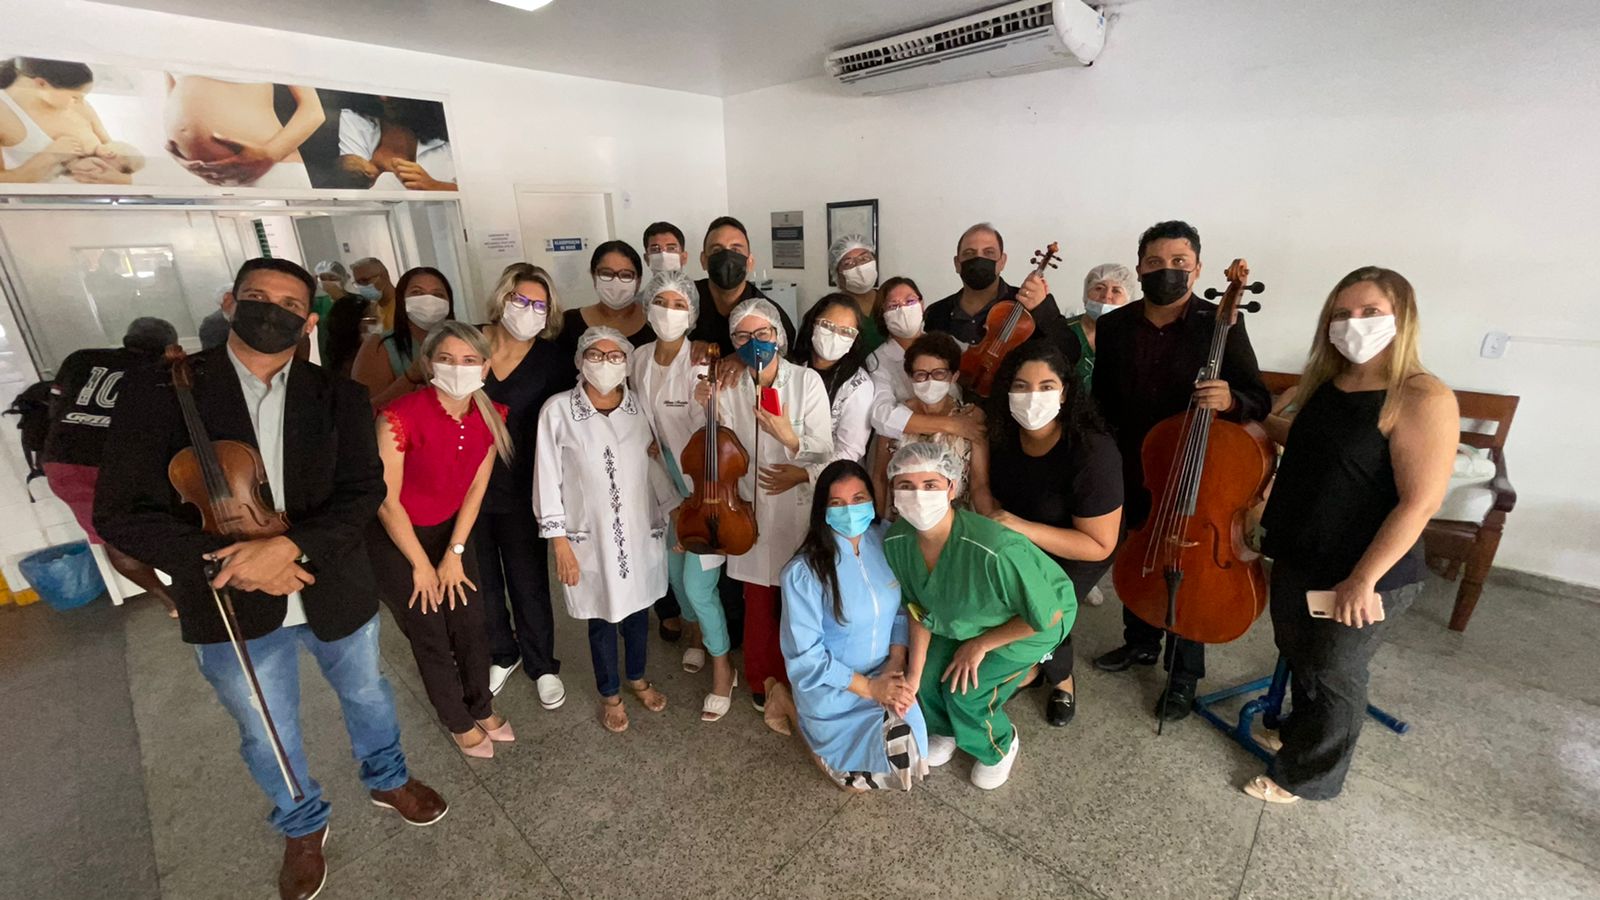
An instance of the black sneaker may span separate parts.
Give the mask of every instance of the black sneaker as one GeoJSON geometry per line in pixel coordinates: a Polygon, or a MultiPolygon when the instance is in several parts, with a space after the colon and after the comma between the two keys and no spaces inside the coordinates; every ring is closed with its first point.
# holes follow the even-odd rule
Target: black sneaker
{"type": "Polygon", "coordinates": [[[1195,698],[1195,685],[1180,682],[1172,685],[1170,694],[1164,690],[1153,712],[1160,718],[1166,721],[1178,721],[1188,717],[1193,707],[1195,698]]]}
{"type": "Polygon", "coordinates": [[[1136,665],[1147,666],[1154,665],[1158,658],[1160,651],[1128,645],[1123,645],[1094,659],[1093,663],[1096,668],[1103,671],[1114,672],[1124,671],[1136,665]]]}
{"type": "Polygon", "coordinates": [[[752,703],[756,711],[764,713],[766,704],[766,696],[764,692],[752,692],[752,703]]]}
{"type": "Polygon", "coordinates": [[[1075,693],[1058,689],[1052,689],[1051,693],[1046,705],[1045,713],[1048,724],[1055,727],[1063,727],[1069,724],[1075,716],[1075,693]]]}

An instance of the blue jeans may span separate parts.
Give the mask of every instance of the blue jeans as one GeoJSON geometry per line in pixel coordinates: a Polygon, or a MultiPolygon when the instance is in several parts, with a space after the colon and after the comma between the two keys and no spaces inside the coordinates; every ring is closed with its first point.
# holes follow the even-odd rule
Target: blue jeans
{"type": "Polygon", "coordinates": [[[328,821],[330,805],[323,799],[321,786],[308,774],[299,720],[299,646],[307,648],[339,698],[354,757],[360,762],[360,779],[369,790],[390,790],[402,786],[409,780],[391,688],[378,669],[378,616],[337,642],[320,641],[306,624],[280,629],[246,643],[265,699],[293,772],[305,796],[296,804],[279,770],[266,729],[253,706],[248,684],[229,642],[195,645],[198,667],[239,726],[241,754],[255,780],[274,805],[268,822],[285,837],[299,837],[319,831],[328,821]]]}
{"type": "Polygon", "coordinates": [[[597,689],[602,697],[616,696],[620,689],[617,660],[617,633],[621,632],[625,650],[625,670],[628,681],[638,681],[644,678],[649,627],[649,607],[625,617],[620,623],[611,623],[599,618],[587,619],[589,642],[597,689]]]}

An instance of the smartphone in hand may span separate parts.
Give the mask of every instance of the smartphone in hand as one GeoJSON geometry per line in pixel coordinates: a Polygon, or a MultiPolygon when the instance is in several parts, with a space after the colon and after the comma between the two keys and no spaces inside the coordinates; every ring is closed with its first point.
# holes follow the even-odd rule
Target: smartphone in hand
{"type": "MultiPolygon", "coordinates": [[[[1334,618],[1336,595],[1334,591],[1307,591],[1306,596],[1308,611],[1313,618],[1326,619],[1334,618]]],[[[1384,620],[1384,610],[1381,596],[1376,592],[1371,595],[1369,602],[1369,610],[1371,614],[1371,621],[1379,622],[1384,620]]]]}
{"type": "Polygon", "coordinates": [[[782,409],[778,391],[772,387],[762,387],[760,391],[759,401],[762,409],[774,416],[782,415],[782,409]]]}

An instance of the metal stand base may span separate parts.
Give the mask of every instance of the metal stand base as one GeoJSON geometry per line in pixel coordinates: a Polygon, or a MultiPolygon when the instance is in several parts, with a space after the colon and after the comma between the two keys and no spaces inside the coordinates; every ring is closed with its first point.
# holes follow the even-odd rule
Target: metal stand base
{"type": "MultiPolygon", "coordinates": [[[[1289,673],[1286,661],[1280,656],[1271,678],[1263,678],[1196,698],[1193,708],[1205,719],[1245,749],[1270,765],[1274,758],[1274,753],[1258,743],[1251,732],[1254,719],[1260,714],[1264,726],[1274,730],[1280,725],[1283,702],[1288,689],[1289,673]],[[1237,722],[1229,722],[1211,709],[1213,705],[1243,695],[1263,690],[1267,693],[1248,701],[1240,708],[1237,722]]],[[[1371,717],[1397,734],[1406,734],[1411,727],[1409,723],[1369,704],[1367,710],[1371,717]]]]}

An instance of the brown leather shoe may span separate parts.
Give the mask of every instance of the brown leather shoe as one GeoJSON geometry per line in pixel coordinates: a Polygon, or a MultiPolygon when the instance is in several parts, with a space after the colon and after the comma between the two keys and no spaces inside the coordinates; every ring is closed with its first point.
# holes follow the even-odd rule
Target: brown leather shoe
{"type": "Polygon", "coordinates": [[[326,881],[327,867],[322,848],[327,840],[329,829],[325,826],[322,830],[297,838],[287,838],[282,866],[279,874],[278,887],[281,900],[310,900],[319,894],[326,881]]]}
{"type": "Polygon", "coordinates": [[[374,805],[395,810],[410,824],[418,826],[427,826],[435,823],[444,817],[448,809],[448,804],[435,790],[413,778],[399,788],[386,791],[370,791],[374,805]]]}

